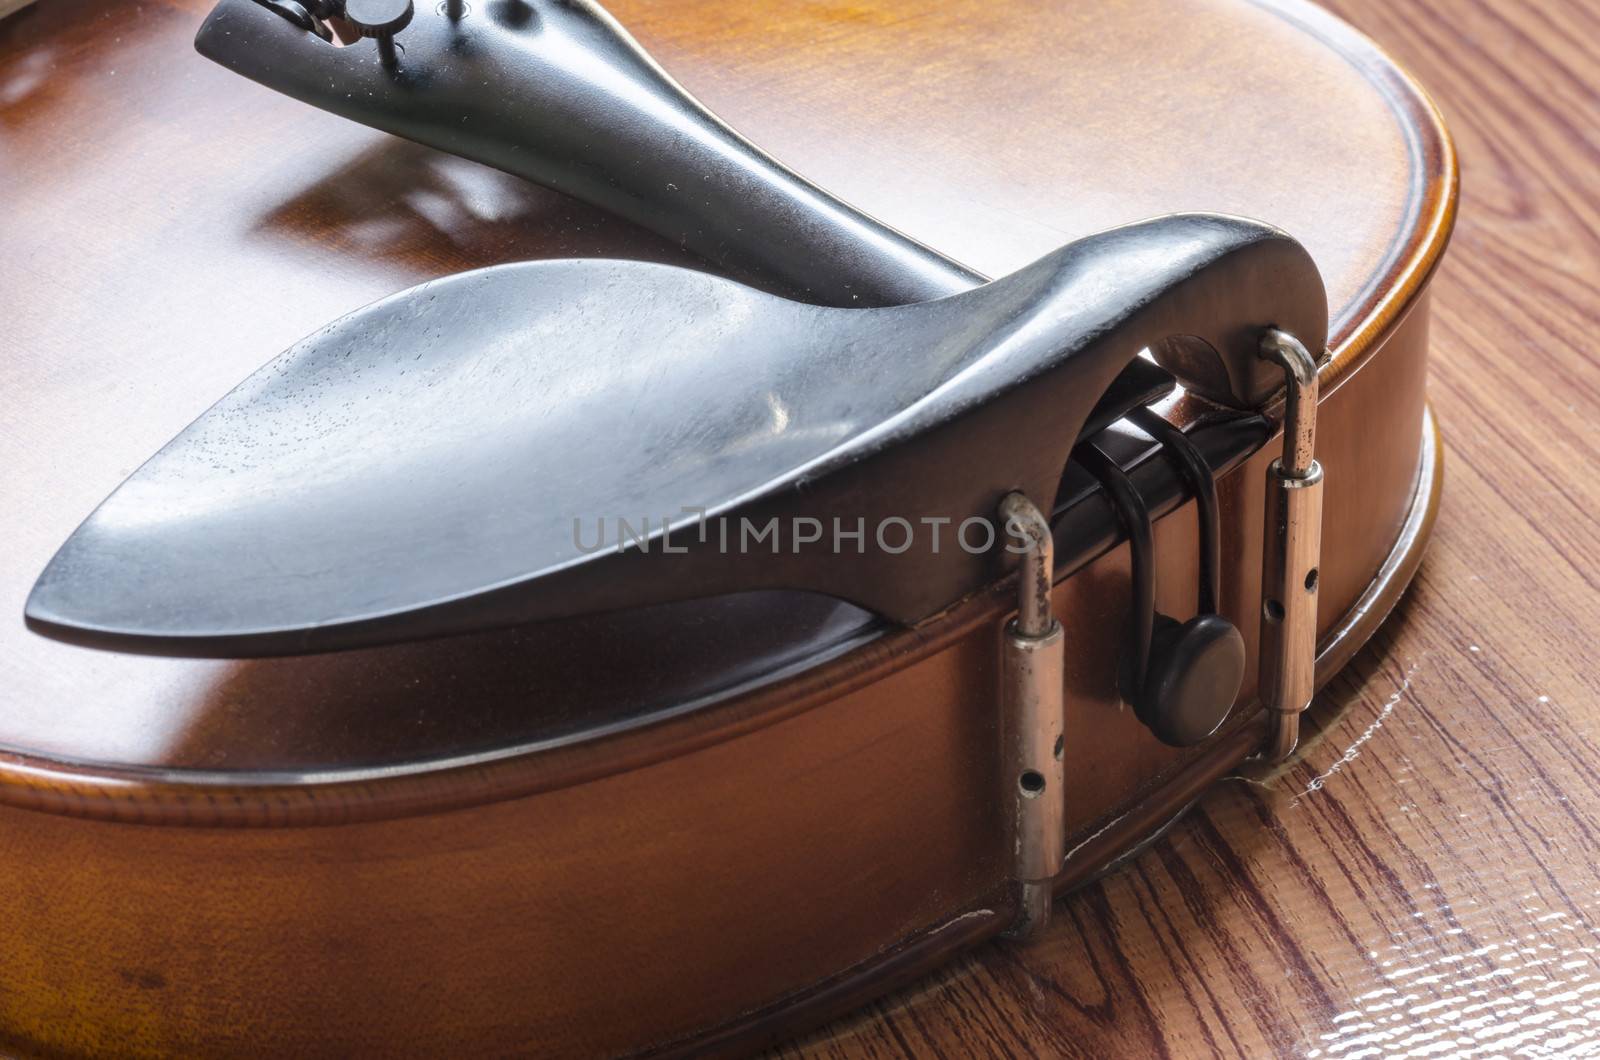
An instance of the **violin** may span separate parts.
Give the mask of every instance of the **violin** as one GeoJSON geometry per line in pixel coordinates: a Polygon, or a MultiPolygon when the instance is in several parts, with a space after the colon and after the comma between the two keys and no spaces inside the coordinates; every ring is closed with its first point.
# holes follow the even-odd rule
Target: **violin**
{"type": "Polygon", "coordinates": [[[1422,90],[1366,39],[1304,0],[1058,5],[880,0],[849,6],[642,0],[178,0],[145,6],[54,0],[0,21],[0,123],[11,186],[0,238],[8,333],[6,623],[0,623],[0,825],[14,855],[0,864],[0,1041],[21,1054],[484,1051],[565,1056],[748,1052],[847,1011],[985,940],[1037,938],[1061,895],[1137,855],[1212,783],[1249,760],[1289,757],[1309,700],[1373,634],[1418,569],[1443,484],[1440,446],[1426,399],[1429,279],[1449,241],[1458,184],[1450,139],[1422,90]]]}

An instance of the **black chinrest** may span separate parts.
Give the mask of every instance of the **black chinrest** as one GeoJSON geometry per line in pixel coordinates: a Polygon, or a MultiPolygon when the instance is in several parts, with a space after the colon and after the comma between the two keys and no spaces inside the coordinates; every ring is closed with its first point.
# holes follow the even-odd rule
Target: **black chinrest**
{"type": "Polygon", "coordinates": [[[1258,222],[1189,214],[1111,230],[1075,243],[1008,277],[951,298],[905,307],[845,311],[793,302],[695,271],[625,261],[569,261],[503,265],[424,284],[350,314],[286,351],[218,403],[125,482],[68,540],[38,580],[26,609],[32,629],[77,643],[162,654],[248,656],[340,649],[762,587],[814,590],[849,600],[900,622],[917,622],[1004,573],[1005,550],[958,548],[952,534],[967,520],[992,520],[1000,497],[1019,489],[1048,511],[1062,468],[1091,408],[1122,367],[1145,346],[1187,380],[1203,376],[1265,401],[1275,373],[1254,355],[1261,327],[1277,324],[1319,341],[1326,324],[1320,282],[1302,247],[1258,222]],[[939,548],[927,520],[946,527],[939,548]]]}

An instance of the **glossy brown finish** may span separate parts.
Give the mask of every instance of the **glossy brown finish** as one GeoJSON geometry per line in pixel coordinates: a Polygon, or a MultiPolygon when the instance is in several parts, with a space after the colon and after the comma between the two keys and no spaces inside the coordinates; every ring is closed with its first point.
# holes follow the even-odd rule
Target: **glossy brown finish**
{"type": "MultiPolygon", "coordinates": [[[[1004,914],[993,774],[996,637],[1008,600],[1003,586],[914,631],[896,633],[776,684],[674,717],[643,718],[621,673],[659,666],[691,687],[682,643],[650,626],[632,654],[562,671],[563,641],[538,630],[327,659],[236,664],[130,659],[65,648],[1,627],[0,834],[9,848],[0,917],[14,928],[0,976],[0,1024],[18,1049],[76,1052],[237,1051],[270,1035],[282,1050],[440,1051],[455,1046],[586,1054],[710,1033],[727,1045],[759,1041],[807,995],[813,1019],[1000,927],[1004,914]],[[576,739],[579,703],[613,698],[617,731],[576,739]]],[[[1119,13],[1040,4],[1030,31],[985,2],[755,9],[632,0],[615,8],[661,60],[736,125],[802,171],[966,263],[997,274],[1076,234],[1175,208],[1223,209],[1270,218],[1303,239],[1324,268],[1338,324],[1322,433],[1333,522],[1322,596],[1325,627],[1355,621],[1329,659],[1364,640],[1413,570],[1438,484],[1424,455],[1425,282],[1448,234],[1454,190],[1450,153],[1427,108],[1339,26],[1300,6],[1124,4],[1119,13]],[[1296,173],[1213,150],[1220,139],[1260,144],[1269,133],[1296,173]],[[1171,55],[1171,77],[1125,78],[1131,42],[1171,55]],[[1261,48],[1292,60],[1263,67],[1261,48]]],[[[145,455],[268,354],[351,305],[437,272],[512,258],[601,253],[677,256],[626,226],[493,174],[364,133],[246,84],[186,53],[201,3],[128,5],[59,0],[55,14],[0,23],[0,125],[19,188],[0,238],[0,273],[19,356],[0,365],[5,393],[29,395],[4,425],[0,488],[31,506],[0,572],[0,601],[16,601],[71,524],[145,455]]],[[[1114,550],[1057,586],[1071,647],[1071,879],[1092,873],[1188,799],[1253,741],[1237,729],[1190,756],[1160,746],[1118,705],[1107,660],[1126,600],[1125,552],[1114,550]]],[[[1224,606],[1254,643],[1264,452],[1219,484],[1226,531],[1224,606]]],[[[1186,508],[1157,525],[1161,609],[1181,616],[1194,608],[1193,519],[1186,508]]]]}

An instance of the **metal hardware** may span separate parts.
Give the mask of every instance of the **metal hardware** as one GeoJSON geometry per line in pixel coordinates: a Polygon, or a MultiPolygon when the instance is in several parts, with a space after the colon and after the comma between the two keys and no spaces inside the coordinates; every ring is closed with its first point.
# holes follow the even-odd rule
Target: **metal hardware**
{"type": "Polygon", "coordinates": [[[1053,897],[1053,882],[1064,860],[1064,637],[1051,609],[1050,594],[1053,577],[1053,540],[1048,521],[1025,495],[1012,492],[999,505],[1007,541],[1019,538],[1027,543],[1019,576],[1019,615],[1005,630],[1002,673],[1003,797],[1014,806],[1011,834],[1014,878],[1020,892],[1017,917],[1006,934],[1017,939],[1035,934],[1048,923],[1053,897]]]}
{"type": "Polygon", "coordinates": [[[1268,713],[1270,730],[1264,757],[1279,762],[1292,753],[1298,742],[1299,718],[1314,694],[1321,527],[1323,470],[1314,457],[1318,392],[1317,360],[1295,336],[1273,328],[1262,339],[1260,355],[1283,366],[1287,380],[1283,455],[1269,467],[1264,544],[1263,605],[1259,681],[1261,699],[1268,713]]]}

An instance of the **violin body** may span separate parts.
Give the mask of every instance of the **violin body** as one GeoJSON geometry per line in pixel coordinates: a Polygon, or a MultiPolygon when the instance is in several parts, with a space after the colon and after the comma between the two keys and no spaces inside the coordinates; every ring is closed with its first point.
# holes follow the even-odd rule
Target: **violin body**
{"type": "MultiPolygon", "coordinates": [[[[883,622],[833,597],[765,589],[320,654],[234,660],[125,656],[42,639],[16,619],[0,626],[0,834],[10,855],[0,863],[0,1043],[24,1055],[303,1052],[618,1054],[753,1048],[840,1013],[1013,926],[1016,913],[997,717],[1003,638],[1017,607],[1014,575],[912,622],[883,622]]],[[[879,0],[849,7],[615,0],[608,9],[706,107],[797,174],[958,266],[882,266],[877,303],[916,301],[895,283],[960,287],[1015,272],[1064,243],[1150,216],[1200,210],[1264,219],[1300,240],[1322,273],[1329,314],[1316,457],[1326,474],[1314,676],[1326,682],[1373,633],[1417,569],[1441,488],[1440,450],[1425,400],[1429,282],[1453,223],[1457,173],[1448,137],[1421,91],[1357,33],[1298,0],[1069,5],[879,0]]],[[[622,257],[705,269],[794,295],[806,263],[717,254],[647,229],[658,205],[600,208],[490,168],[369,130],[261,87],[192,53],[209,1],[130,5],[61,0],[0,23],[1,130],[14,196],[0,228],[0,282],[12,326],[2,486],[14,548],[0,563],[0,590],[15,616],[53,551],[119,481],[274,353],[355,306],[450,272],[527,259],[622,257]]],[[[1051,885],[1060,895],[1125,858],[1269,739],[1257,692],[1269,467],[1281,451],[1281,402],[1241,420],[1183,393],[1162,414],[1234,454],[1216,476],[1221,535],[1220,604],[1250,653],[1240,700],[1215,735],[1188,749],[1163,745],[1122,701],[1115,664],[1129,611],[1130,552],[1090,482],[1063,479],[1052,602],[1065,643],[1064,857],[1051,885]]],[[[1147,441],[1110,429],[1151,499],[1158,606],[1169,616],[1195,613],[1200,528],[1193,503],[1158,487],[1147,441]]],[[[813,301],[851,299],[837,267],[813,301]]]]}

